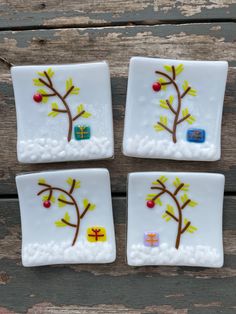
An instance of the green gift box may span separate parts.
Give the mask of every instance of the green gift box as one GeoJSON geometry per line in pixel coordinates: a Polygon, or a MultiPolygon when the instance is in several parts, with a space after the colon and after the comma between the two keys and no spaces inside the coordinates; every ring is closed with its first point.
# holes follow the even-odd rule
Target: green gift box
{"type": "Polygon", "coordinates": [[[90,133],[90,127],[88,126],[75,126],[74,129],[75,139],[78,140],[85,140],[90,139],[91,134],[90,133]]]}

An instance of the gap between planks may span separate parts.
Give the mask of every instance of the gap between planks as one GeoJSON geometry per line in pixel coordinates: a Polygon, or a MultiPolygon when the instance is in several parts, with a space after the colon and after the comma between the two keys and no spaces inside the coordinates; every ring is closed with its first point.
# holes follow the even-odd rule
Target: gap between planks
{"type": "Polygon", "coordinates": [[[188,20],[190,19],[172,20],[162,21],[158,20],[138,21],[119,22],[101,23],[93,23],[89,25],[85,23],[83,24],[60,24],[60,23],[53,25],[38,25],[36,26],[32,25],[26,26],[4,27],[0,27],[0,32],[7,31],[11,31],[38,30],[42,30],[65,29],[79,29],[98,28],[102,28],[119,27],[124,26],[122,27],[135,26],[150,26],[173,25],[196,24],[207,24],[212,23],[210,24],[225,23],[235,23],[236,19],[230,18],[219,18],[215,19],[194,19],[188,20]]]}

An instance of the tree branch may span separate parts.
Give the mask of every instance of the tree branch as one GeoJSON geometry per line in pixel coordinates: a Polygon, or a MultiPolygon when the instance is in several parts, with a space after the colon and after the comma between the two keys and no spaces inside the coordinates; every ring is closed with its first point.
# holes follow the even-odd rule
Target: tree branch
{"type": "Polygon", "coordinates": [[[176,114],[176,112],[173,107],[170,103],[168,99],[166,99],[166,103],[171,111],[175,114],[176,114]]]}
{"type": "Polygon", "coordinates": [[[41,94],[43,98],[44,97],[52,97],[56,95],[55,93],[50,93],[52,94],[41,94]]]}
{"type": "Polygon", "coordinates": [[[165,213],[175,220],[177,223],[179,221],[177,217],[167,210],[166,209],[165,213]]]}
{"type": "Polygon", "coordinates": [[[174,81],[176,77],[176,73],[175,68],[172,64],[172,69],[173,79],[174,81]]]}
{"type": "Polygon", "coordinates": [[[83,218],[89,209],[91,205],[89,202],[88,204],[81,215],[80,218],[81,220],[83,218]]]}
{"type": "Polygon", "coordinates": [[[154,201],[160,197],[161,195],[165,193],[165,191],[162,191],[162,192],[158,194],[154,197],[151,199],[154,201]]]}
{"type": "Polygon", "coordinates": [[[182,234],[187,230],[191,223],[189,220],[188,222],[185,226],[181,231],[181,235],[182,234]]]}
{"type": "Polygon", "coordinates": [[[191,88],[189,85],[188,88],[181,94],[181,98],[185,98],[184,97],[188,92],[191,88]]]}
{"type": "Polygon", "coordinates": [[[173,130],[171,131],[172,137],[173,142],[175,143],[177,142],[176,133],[177,126],[177,122],[179,118],[179,114],[181,109],[181,97],[178,85],[177,84],[169,75],[163,72],[159,71],[155,71],[155,73],[162,75],[168,79],[173,85],[176,91],[178,99],[178,104],[176,112],[175,117],[173,124],[173,130]]]}
{"type": "MultiPolygon", "coordinates": [[[[69,124],[68,135],[67,137],[69,143],[71,140],[72,134],[72,130],[73,124],[72,115],[69,107],[66,101],[63,97],[53,86],[49,84],[45,81],[43,79],[39,78],[39,81],[49,88],[49,89],[55,93],[62,102],[67,112],[68,116],[69,124]]],[[[51,83],[51,80],[50,81],[51,83]]]]}
{"type": "Polygon", "coordinates": [[[178,195],[177,194],[181,189],[184,185],[184,183],[181,183],[176,189],[174,193],[174,195],[178,195]]]}
{"type": "Polygon", "coordinates": [[[69,222],[64,219],[61,219],[62,222],[69,226],[76,228],[76,224],[73,224],[69,222]]]}
{"type": "Polygon", "coordinates": [[[53,194],[53,190],[51,189],[49,193],[48,200],[47,198],[48,201],[51,200],[52,194],[53,194]]]}
{"type": "Polygon", "coordinates": [[[69,205],[74,205],[74,203],[72,202],[70,202],[66,200],[64,200],[60,198],[58,198],[58,202],[59,201],[62,203],[69,205]]]}
{"type": "Polygon", "coordinates": [[[189,198],[188,200],[184,202],[184,203],[181,207],[182,211],[191,201],[189,198]]]}
{"type": "Polygon", "coordinates": [[[72,194],[74,190],[76,182],[76,181],[77,180],[73,179],[71,187],[69,193],[72,194]]]}
{"type": "Polygon", "coordinates": [[[53,108],[52,111],[62,113],[67,113],[67,110],[59,109],[53,108]]]}
{"type": "Polygon", "coordinates": [[[166,187],[164,183],[159,179],[155,180],[165,189],[166,187]]]}
{"type": "Polygon", "coordinates": [[[170,133],[172,134],[173,132],[166,126],[160,122],[157,122],[157,124],[158,124],[165,129],[170,133]]]}
{"type": "Polygon", "coordinates": [[[44,183],[38,182],[38,185],[47,187],[51,188],[51,185],[50,185],[46,183],[44,183]]]}
{"type": "Polygon", "coordinates": [[[162,82],[161,85],[164,86],[165,85],[169,85],[173,83],[170,81],[168,82],[162,82]]]}
{"type": "Polygon", "coordinates": [[[65,99],[71,92],[74,88],[74,86],[71,86],[70,88],[63,97],[65,99]]]}
{"type": "Polygon", "coordinates": [[[79,117],[85,113],[85,110],[82,111],[72,119],[74,121],[79,118],[79,117]]]}
{"type": "Polygon", "coordinates": [[[44,71],[44,73],[46,77],[47,78],[49,83],[52,88],[53,85],[51,79],[46,71],[44,71]]]}
{"type": "Polygon", "coordinates": [[[188,114],[182,118],[179,120],[178,120],[177,124],[179,124],[186,120],[187,119],[192,115],[190,114],[188,114]]]}

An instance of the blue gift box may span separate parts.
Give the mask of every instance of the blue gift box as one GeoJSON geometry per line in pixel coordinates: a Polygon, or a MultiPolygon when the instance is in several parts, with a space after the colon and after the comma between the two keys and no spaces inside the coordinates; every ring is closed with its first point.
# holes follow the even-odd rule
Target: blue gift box
{"type": "Polygon", "coordinates": [[[74,127],[75,139],[78,140],[86,140],[90,139],[91,134],[90,133],[90,127],[88,126],[76,126],[74,127]]]}
{"type": "Polygon", "coordinates": [[[197,143],[201,143],[205,142],[205,130],[201,129],[192,128],[192,129],[187,130],[187,141],[197,143]]]}

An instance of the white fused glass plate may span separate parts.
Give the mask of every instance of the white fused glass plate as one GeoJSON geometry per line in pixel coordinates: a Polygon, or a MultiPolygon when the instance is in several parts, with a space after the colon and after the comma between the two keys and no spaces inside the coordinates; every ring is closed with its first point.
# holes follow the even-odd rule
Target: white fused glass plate
{"type": "Polygon", "coordinates": [[[37,163],[76,160],[84,160],[109,158],[113,156],[113,131],[111,97],[110,76],[107,61],[90,63],[59,65],[17,66],[12,67],[11,71],[15,97],[17,117],[17,153],[19,161],[25,163],[37,163]]]}
{"type": "Polygon", "coordinates": [[[224,176],[220,174],[196,173],[141,172],[139,173],[131,173],[128,177],[128,225],[127,254],[128,264],[133,266],[150,265],[178,265],[189,266],[222,267],[223,263],[222,222],[222,215],[224,188],[224,176]]]}
{"type": "Polygon", "coordinates": [[[22,262],[24,266],[36,266],[52,264],[75,263],[109,263],[115,261],[116,251],[112,208],[109,173],[107,169],[81,169],[77,170],[67,170],[35,173],[16,176],[17,189],[19,196],[21,216],[22,232],[22,262]]]}
{"type": "Polygon", "coordinates": [[[184,160],[196,160],[211,161],[220,159],[221,149],[221,126],[222,112],[228,65],[225,61],[190,61],[137,57],[133,57],[130,62],[126,107],[125,126],[123,144],[123,151],[126,156],[149,158],[158,158],[184,160]]]}

